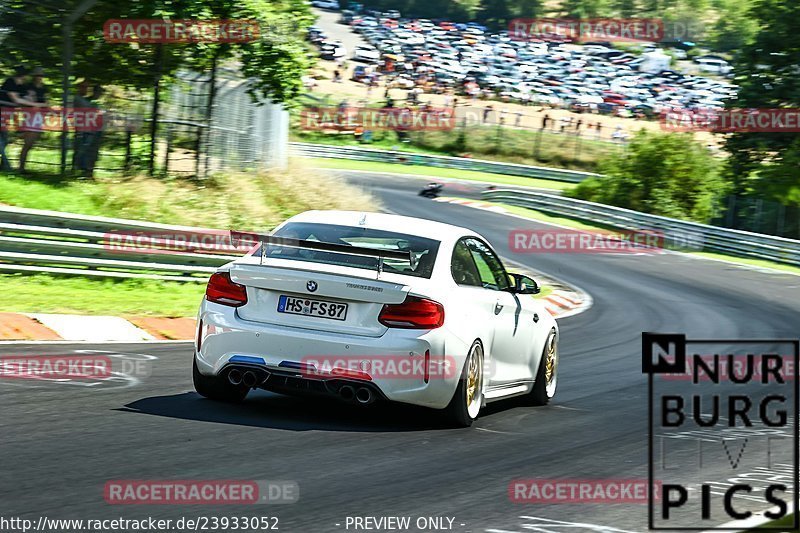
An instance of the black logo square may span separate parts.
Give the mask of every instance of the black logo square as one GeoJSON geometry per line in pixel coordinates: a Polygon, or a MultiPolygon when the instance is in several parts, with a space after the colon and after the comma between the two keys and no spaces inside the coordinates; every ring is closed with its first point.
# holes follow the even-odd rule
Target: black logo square
{"type": "Polygon", "coordinates": [[[666,334],[642,332],[642,371],[646,374],[662,373],[679,374],[686,373],[686,336],[682,334],[666,334]]]}

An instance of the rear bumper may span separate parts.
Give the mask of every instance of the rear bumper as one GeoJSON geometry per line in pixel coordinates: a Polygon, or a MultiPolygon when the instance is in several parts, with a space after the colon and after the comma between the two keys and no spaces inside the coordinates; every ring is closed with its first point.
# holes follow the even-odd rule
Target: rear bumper
{"type": "Polygon", "coordinates": [[[206,375],[222,375],[243,356],[253,359],[248,364],[262,368],[277,378],[264,388],[271,390],[286,376],[286,385],[313,392],[321,377],[313,376],[311,380],[300,370],[292,370],[291,366],[306,363],[345,361],[348,369],[353,369],[362,358],[374,363],[378,359],[403,363],[403,371],[392,374],[388,367],[378,375],[368,366],[362,370],[369,376],[363,380],[347,377],[348,381],[362,382],[367,384],[386,400],[440,409],[446,407],[455,391],[466,356],[466,350],[455,348],[462,355],[446,353],[447,335],[445,328],[427,331],[404,329],[390,329],[381,337],[368,337],[326,332],[247,321],[239,318],[234,308],[203,301],[198,317],[199,349],[196,356],[199,371],[206,375]],[[424,367],[426,350],[429,354],[428,382],[419,370],[424,367]]]}

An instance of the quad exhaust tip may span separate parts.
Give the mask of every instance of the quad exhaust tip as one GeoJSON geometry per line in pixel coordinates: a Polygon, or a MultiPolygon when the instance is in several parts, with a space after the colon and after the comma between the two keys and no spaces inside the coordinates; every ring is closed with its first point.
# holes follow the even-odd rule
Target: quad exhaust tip
{"type": "Polygon", "coordinates": [[[264,381],[263,376],[258,371],[245,370],[241,370],[237,368],[233,368],[228,372],[227,376],[229,383],[235,386],[239,386],[241,385],[250,388],[254,388],[264,381]]]}
{"type": "Polygon", "coordinates": [[[242,378],[242,382],[246,387],[251,388],[255,387],[258,381],[258,378],[255,373],[251,371],[246,371],[242,378]]]}
{"type": "Polygon", "coordinates": [[[339,390],[339,396],[345,401],[349,402],[354,401],[359,404],[366,405],[373,403],[376,398],[374,393],[367,387],[360,387],[356,388],[350,385],[344,385],[339,390]]]}
{"type": "Polygon", "coordinates": [[[375,400],[374,396],[372,392],[369,388],[365,387],[360,387],[356,392],[355,397],[358,403],[365,405],[371,404],[375,400]]]}
{"type": "Polygon", "coordinates": [[[348,401],[352,401],[356,394],[354,388],[348,385],[340,387],[339,393],[342,399],[348,401]]]}
{"type": "Polygon", "coordinates": [[[231,384],[237,386],[243,383],[243,374],[240,370],[236,369],[232,369],[228,374],[228,379],[231,384]]]}

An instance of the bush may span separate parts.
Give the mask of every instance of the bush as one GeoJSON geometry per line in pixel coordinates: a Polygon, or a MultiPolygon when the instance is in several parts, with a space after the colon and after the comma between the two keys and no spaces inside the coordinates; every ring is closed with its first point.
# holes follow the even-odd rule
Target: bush
{"type": "Polygon", "coordinates": [[[625,153],[613,156],[601,162],[600,169],[604,177],[585,180],[568,194],[573,197],[627,208],[642,212],[707,223],[714,217],[718,202],[728,191],[727,183],[721,175],[719,162],[705,146],[693,140],[691,134],[671,134],[649,133],[641,129],[634,137],[625,153]]]}

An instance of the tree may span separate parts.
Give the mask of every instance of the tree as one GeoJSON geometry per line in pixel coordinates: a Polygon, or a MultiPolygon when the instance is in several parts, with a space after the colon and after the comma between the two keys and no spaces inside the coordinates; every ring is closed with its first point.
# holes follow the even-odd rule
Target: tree
{"type": "MultiPolygon", "coordinates": [[[[100,0],[75,23],[72,38],[74,50],[72,72],[77,76],[86,77],[101,83],[146,89],[150,88],[159,62],[161,75],[165,80],[179,68],[207,68],[215,56],[218,61],[235,58],[241,59],[245,73],[257,79],[258,93],[279,102],[289,101],[297,95],[301,77],[309,63],[303,41],[306,27],[314,21],[308,6],[303,0],[143,0],[133,2],[115,2],[100,0]],[[158,45],[112,44],[105,42],[102,25],[109,19],[212,19],[216,18],[255,19],[262,25],[262,38],[255,43],[234,45],[213,43],[164,45],[159,52],[158,45]],[[276,35],[274,29],[285,28],[281,35],[276,35]]],[[[16,63],[38,64],[54,75],[60,65],[63,45],[61,26],[68,15],[80,4],[82,0],[6,0],[0,7],[0,28],[10,28],[3,42],[4,53],[0,59],[7,67],[16,63]]]]}
{"type": "MultiPolygon", "coordinates": [[[[736,83],[740,86],[737,99],[729,105],[733,108],[800,108],[800,67],[797,62],[800,55],[800,3],[777,0],[757,0],[749,14],[760,28],[751,42],[745,46],[735,60],[736,83]]],[[[763,195],[782,202],[794,202],[799,205],[796,192],[800,184],[800,174],[790,169],[797,163],[800,134],[784,132],[774,133],[742,133],[730,134],[726,141],[726,149],[731,155],[727,171],[734,186],[733,193],[740,195],[763,195]]]]}
{"type": "Polygon", "coordinates": [[[510,0],[482,0],[480,5],[481,17],[487,24],[494,28],[507,29],[509,22],[513,17],[510,0]]]}
{"type": "Polygon", "coordinates": [[[620,17],[627,18],[632,18],[638,14],[637,6],[635,0],[615,0],[614,4],[614,8],[618,11],[620,17]]]}
{"type": "Polygon", "coordinates": [[[608,4],[607,0],[563,0],[559,6],[563,15],[570,18],[594,18],[604,16],[608,14],[608,4]]]}
{"type": "MultiPolygon", "coordinates": [[[[302,92],[301,77],[310,65],[304,40],[305,30],[314,20],[305,0],[141,0],[134,2],[97,1],[75,21],[70,31],[65,30],[65,21],[78,7],[86,5],[83,0],[40,0],[36,2],[11,0],[0,6],[0,28],[10,28],[3,40],[4,53],[0,61],[43,65],[54,78],[70,76],[66,83],[70,85],[82,76],[100,84],[134,88],[152,95],[150,135],[150,174],[154,168],[161,90],[179,69],[191,69],[211,73],[211,87],[206,114],[208,118],[213,105],[216,67],[224,61],[239,61],[241,73],[254,80],[251,96],[256,100],[267,99],[288,104],[302,92]],[[107,43],[103,33],[104,23],[111,19],[202,20],[252,20],[257,22],[261,31],[260,37],[252,43],[226,43],[206,42],[182,44],[107,43]],[[67,43],[71,48],[70,62],[61,60],[67,43]],[[65,62],[70,69],[58,70],[65,62]],[[45,46],[33,44],[32,35],[36,36],[36,42],[45,46]]],[[[62,173],[65,167],[67,147],[65,134],[62,147],[62,173]]]]}
{"type": "Polygon", "coordinates": [[[707,148],[695,141],[690,134],[669,134],[649,133],[642,129],[634,137],[624,154],[613,156],[600,165],[604,177],[585,180],[572,191],[572,196],[586,200],[609,204],[648,213],[701,222],[709,222],[715,214],[717,203],[726,191],[726,185],[719,172],[719,164],[707,148]]]}
{"type": "Polygon", "coordinates": [[[749,14],[751,0],[719,0],[718,10],[722,13],[713,26],[710,33],[710,39],[715,50],[723,52],[737,52],[749,44],[757,30],[757,23],[749,14]]]}
{"type": "Polygon", "coordinates": [[[521,18],[534,18],[542,16],[542,4],[541,0],[518,0],[518,7],[516,15],[521,18]]]}

